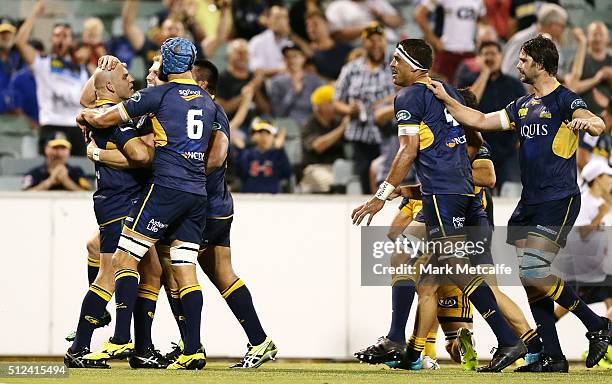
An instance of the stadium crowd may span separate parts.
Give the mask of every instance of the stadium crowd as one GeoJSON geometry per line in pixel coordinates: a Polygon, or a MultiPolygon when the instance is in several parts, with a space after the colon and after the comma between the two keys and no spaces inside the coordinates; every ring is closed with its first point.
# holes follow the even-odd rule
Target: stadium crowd
{"type": "MultiPolygon", "coordinates": [[[[385,0],[301,0],[295,1],[269,0],[163,0],[163,8],[149,19],[148,30],[142,28],[140,12],[152,1],[125,0],[120,18],[121,34],[109,35],[111,21],[91,16],[78,26],[58,21],[43,41],[30,38],[37,18],[43,18],[51,4],[32,7],[35,16],[25,23],[7,15],[0,18],[0,114],[24,115],[38,138],[38,152],[45,155],[59,133],[64,136],[72,156],[86,156],[86,146],[74,119],[80,109],[79,94],[101,55],[112,54],[131,67],[137,57],[149,68],[163,41],[170,37],[186,37],[195,43],[200,58],[209,58],[221,68],[216,98],[231,119],[231,151],[228,176],[233,191],[274,193],[281,192],[323,193],[344,192],[346,185],[338,185],[334,163],[350,160],[354,180],[362,193],[370,193],[383,180],[399,144],[393,110],[394,89],[389,62],[396,42],[407,37],[408,25],[415,25],[435,51],[434,75],[460,88],[468,88],[476,95],[479,110],[486,113],[499,110],[518,97],[529,92],[519,80],[515,66],[521,44],[541,33],[551,38],[561,51],[559,81],[583,97],[592,111],[605,116],[608,130],[611,124],[612,58],[609,52],[609,27],[601,20],[577,27],[560,1],[500,0],[420,0],[400,2],[385,0]],[[411,19],[398,7],[414,5],[411,19]]],[[[489,143],[497,177],[496,194],[502,193],[505,183],[519,183],[517,132],[485,133],[484,138],[489,143]]],[[[609,148],[602,148],[588,135],[582,138],[578,158],[579,169],[587,163],[591,155],[610,157],[609,148]]],[[[143,87],[146,73],[131,72],[143,87]]],[[[585,7],[593,7],[593,2],[585,1],[585,7]]]]}

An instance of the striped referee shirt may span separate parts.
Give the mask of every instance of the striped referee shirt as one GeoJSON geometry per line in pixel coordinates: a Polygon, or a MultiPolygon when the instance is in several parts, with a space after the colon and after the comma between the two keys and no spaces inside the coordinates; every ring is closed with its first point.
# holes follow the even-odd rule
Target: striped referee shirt
{"type": "Polygon", "coordinates": [[[388,63],[384,62],[374,70],[370,68],[365,57],[360,57],[344,65],[335,86],[335,91],[334,96],[335,100],[350,104],[354,102],[359,102],[363,104],[367,118],[364,123],[361,120],[359,114],[352,116],[348,126],[345,132],[345,137],[348,141],[365,143],[370,144],[377,144],[381,143],[381,135],[378,128],[374,123],[373,104],[382,99],[394,93],[394,88],[392,80],[392,75],[388,63]]]}

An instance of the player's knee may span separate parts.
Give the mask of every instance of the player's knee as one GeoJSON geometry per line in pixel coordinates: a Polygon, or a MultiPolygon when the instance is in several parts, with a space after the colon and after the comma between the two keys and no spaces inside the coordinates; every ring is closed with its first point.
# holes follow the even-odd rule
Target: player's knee
{"type": "MultiPolygon", "coordinates": [[[[128,255],[134,258],[137,262],[141,261],[148,250],[152,247],[153,243],[147,240],[135,237],[125,233],[122,233],[119,240],[118,247],[117,247],[124,255],[128,255]]],[[[113,264],[115,267],[115,263],[119,263],[121,266],[125,262],[124,258],[120,256],[122,254],[118,252],[116,252],[113,257],[113,264]]]]}
{"type": "Polygon", "coordinates": [[[100,237],[96,236],[87,241],[86,246],[88,257],[96,259],[98,259],[100,255],[99,244],[99,238],[100,237]]]}
{"type": "Polygon", "coordinates": [[[197,262],[199,250],[199,245],[194,243],[181,242],[183,243],[178,243],[170,247],[170,255],[171,263],[173,267],[187,266],[195,266],[197,262]]]}
{"type": "Polygon", "coordinates": [[[529,279],[542,279],[551,275],[551,265],[556,253],[549,252],[534,248],[525,248],[523,254],[520,266],[520,271],[519,275],[522,280],[529,279]]]}

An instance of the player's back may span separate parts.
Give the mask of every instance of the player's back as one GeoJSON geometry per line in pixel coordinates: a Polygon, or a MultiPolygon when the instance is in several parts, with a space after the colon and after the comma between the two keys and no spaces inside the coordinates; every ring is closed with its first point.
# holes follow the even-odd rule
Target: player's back
{"type": "MultiPolygon", "coordinates": [[[[229,147],[228,153],[222,166],[211,172],[207,177],[207,181],[206,185],[208,202],[207,215],[210,218],[220,218],[229,216],[233,214],[233,200],[225,178],[229,153],[229,147]]],[[[223,108],[215,101],[216,111],[216,117],[213,126],[213,130],[218,131],[217,135],[222,134],[226,135],[229,143],[230,137],[230,130],[228,118],[223,108]]]]}
{"type": "Polygon", "coordinates": [[[170,188],[206,196],[205,156],[212,131],[212,127],[216,113],[216,108],[210,96],[191,79],[175,79],[163,85],[144,89],[138,92],[129,100],[123,103],[126,114],[130,117],[141,116],[145,114],[151,114],[155,144],[155,157],[153,163],[153,183],[170,188]]]}
{"type": "MultiPolygon", "coordinates": [[[[423,194],[473,194],[473,188],[471,166],[467,152],[466,136],[463,127],[453,119],[444,106],[427,88],[425,83],[419,82],[401,89],[396,96],[395,105],[396,116],[400,133],[404,130],[418,130],[419,138],[419,151],[415,165],[423,194]]],[[[444,85],[451,96],[463,103],[463,98],[451,87],[444,85]]]]}

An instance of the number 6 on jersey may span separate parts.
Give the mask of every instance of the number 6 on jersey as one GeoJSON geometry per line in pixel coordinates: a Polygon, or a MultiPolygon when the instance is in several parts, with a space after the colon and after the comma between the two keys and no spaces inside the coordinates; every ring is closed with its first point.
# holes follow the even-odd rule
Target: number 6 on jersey
{"type": "Polygon", "coordinates": [[[200,109],[190,109],[187,114],[187,134],[188,138],[196,140],[202,138],[204,125],[202,121],[196,118],[198,116],[202,116],[204,112],[200,109]]]}

